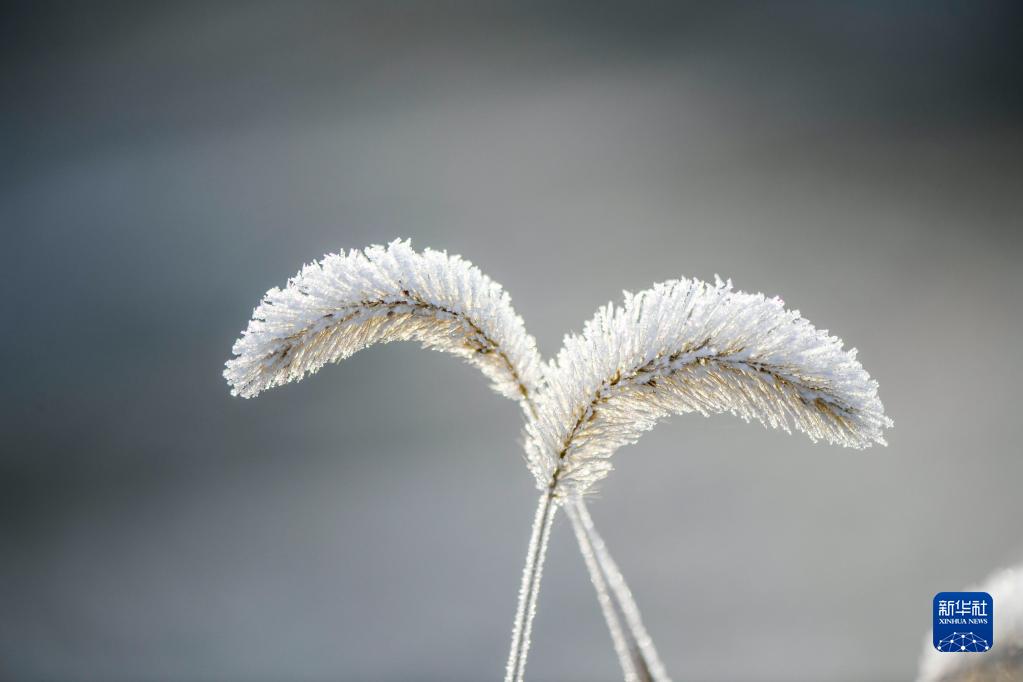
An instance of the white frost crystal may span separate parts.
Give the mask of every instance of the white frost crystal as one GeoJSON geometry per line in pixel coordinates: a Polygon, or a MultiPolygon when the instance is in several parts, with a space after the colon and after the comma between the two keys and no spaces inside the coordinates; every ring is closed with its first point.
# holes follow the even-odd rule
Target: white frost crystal
{"type": "Polygon", "coordinates": [[[431,349],[452,353],[479,367],[502,395],[518,400],[524,399],[524,387],[539,386],[542,368],[533,337],[526,333],[522,320],[512,309],[508,293],[465,259],[429,249],[417,254],[408,241],[395,240],[386,247],[376,246],[346,254],[331,254],[305,267],[283,287],[269,290],[255,311],[247,329],[234,345],[235,358],[228,361],[224,374],[235,396],[254,397],[265,389],[301,379],[327,363],[342,360],[375,343],[415,339],[431,349]]]}
{"type": "Polygon", "coordinates": [[[547,371],[547,389],[540,397],[537,419],[528,424],[528,462],[540,489],[550,488],[559,496],[583,493],[612,469],[609,458],[620,446],[634,442],[660,419],[674,413],[729,413],[788,431],[794,427],[810,437],[857,449],[884,443],[883,428],[892,426],[877,395],[877,385],[856,359],[856,350],[844,350],[840,339],[814,327],[796,311],[786,310],[781,299],[733,291],[730,281],[711,284],[696,280],[668,280],[636,295],[625,292],[625,305],[602,307],[579,335],[567,335],[562,349],[547,371]]]}

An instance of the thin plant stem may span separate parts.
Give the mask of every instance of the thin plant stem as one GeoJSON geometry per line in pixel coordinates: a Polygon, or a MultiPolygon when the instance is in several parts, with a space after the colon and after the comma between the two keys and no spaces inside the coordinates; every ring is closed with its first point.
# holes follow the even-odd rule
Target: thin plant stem
{"type": "Polygon", "coordinates": [[[638,672],[639,667],[634,660],[631,643],[626,639],[616,607],[609,592],[604,573],[599,565],[590,539],[579,516],[578,507],[582,503],[578,498],[565,503],[565,510],[571,521],[576,538],[598,598],[598,602],[606,622],[622,669],[625,682],[645,682],[645,678],[641,678],[638,672]]]}
{"type": "MultiPolygon", "coordinates": [[[[563,500],[585,561],[627,682],[671,682],[642,622],[637,605],[621,573],[597,531],[582,499],[577,497],[563,500]],[[628,636],[622,626],[619,612],[624,616],[628,629],[628,636]]],[[[523,573],[505,678],[506,682],[522,682],[531,639],[531,634],[550,534],[558,502],[548,489],[539,498],[523,573]]]]}
{"type": "Polygon", "coordinates": [[[582,498],[576,498],[572,510],[578,518],[589,544],[593,547],[594,554],[614,597],[616,605],[624,615],[632,641],[633,660],[641,679],[648,679],[654,682],[670,682],[670,678],[643,623],[638,606],[621,572],[595,527],[594,523],[582,498]]]}
{"type": "Polygon", "coordinates": [[[551,491],[546,490],[540,496],[534,521],[520,588],[509,656],[506,668],[505,682],[522,682],[530,643],[532,625],[535,614],[545,556],[557,507],[557,503],[551,491]]]}

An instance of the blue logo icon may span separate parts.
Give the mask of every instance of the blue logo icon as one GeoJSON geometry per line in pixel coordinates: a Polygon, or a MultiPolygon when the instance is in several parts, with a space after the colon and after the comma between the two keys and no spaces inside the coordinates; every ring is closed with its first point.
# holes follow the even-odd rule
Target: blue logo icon
{"type": "Polygon", "coordinates": [[[993,601],[991,595],[985,592],[939,592],[933,599],[933,644],[938,651],[955,653],[978,652],[987,652],[993,645],[993,601]]]}

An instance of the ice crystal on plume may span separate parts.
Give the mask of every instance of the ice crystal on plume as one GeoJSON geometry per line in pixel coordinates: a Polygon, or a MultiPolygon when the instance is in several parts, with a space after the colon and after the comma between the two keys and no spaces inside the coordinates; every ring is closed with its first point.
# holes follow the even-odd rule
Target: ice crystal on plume
{"type": "Polygon", "coordinates": [[[626,292],[624,306],[606,305],[586,324],[582,335],[569,335],[547,374],[548,389],[542,394],[537,419],[528,424],[528,463],[541,489],[554,485],[559,495],[584,492],[612,469],[609,458],[620,447],[635,440],[669,414],[696,412],[706,415],[725,412],[785,430],[798,429],[811,438],[857,449],[884,443],[883,429],[892,426],[877,395],[877,385],[856,359],[856,349],[844,350],[840,339],[815,328],[796,311],[786,310],[781,299],[733,291],[731,281],[668,280],[636,295],[626,292]]]}
{"type": "Polygon", "coordinates": [[[534,339],[526,333],[521,319],[513,310],[507,293],[470,263],[458,257],[428,249],[421,254],[414,251],[408,241],[395,241],[386,247],[376,246],[343,254],[331,254],[305,267],[282,288],[268,290],[247,328],[232,350],[237,357],[228,361],[224,374],[236,396],[253,397],[265,389],[301,379],[329,362],[340,361],[373,344],[409,340],[419,341],[424,347],[453,354],[479,367],[502,395],[522,401],[525,387],[539,385],[541,366],[534,339]]]}

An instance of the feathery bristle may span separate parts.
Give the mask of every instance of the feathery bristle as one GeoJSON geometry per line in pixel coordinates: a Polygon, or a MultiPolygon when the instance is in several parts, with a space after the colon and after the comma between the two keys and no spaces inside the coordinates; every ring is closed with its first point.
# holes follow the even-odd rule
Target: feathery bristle
{"type": "Polygon", "coordinates": [[[559,497],[583,493],[612,469],[609,458],[620,446],[631,443],[663,417],[675,413],[698,412],[705,415],[726,412],[773,427],[800,430],[810,437],[857,449],[884,442],[883,429],[892,425],[877,395],[877,385],[855,358],[855,350],[843,350],[841,340],[813,327],[799,312],[786,310],[780,299],[733,291],[730,282],[709,283],[687,279],[667,281],[635,295],[626,292],[624,306],[606,305],[586,324],[582,335],[566,335],[564,347],[546,372],[547,387],[539,403],[538,417],[527,426],[528,462],[540,488],[551,488],[559,497]]]}
{"type": "Polygon", "coordinates": [[[330,362],[342,360],[372,344],[414,339],[430,349],[451,353],[479,367],[501,395],[522,401],[530,388],[539,385],[542,370],[534,339],[526,333],[523,322],[511,306],[509,294],[468,261],[429,249],[417,254],[408,241],[395,240],[386,247],[376,246],[343,254],[331,254],[305,267],[282,288],[270,289],[254,312],[248,327],[232,348],[236,357],[228,361],[224,373],[234,395],[250,398],[268,388],[299,380],[330,362]]]}

